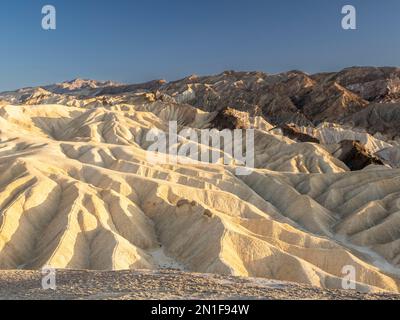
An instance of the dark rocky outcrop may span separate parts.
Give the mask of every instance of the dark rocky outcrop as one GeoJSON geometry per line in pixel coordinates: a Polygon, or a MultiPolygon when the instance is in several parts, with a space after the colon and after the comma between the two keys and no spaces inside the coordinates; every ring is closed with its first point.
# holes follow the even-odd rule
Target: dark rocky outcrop
{"type": "Polygon", "coordinates": [[[248,113],[239,111],[229,107],[225,109],[218,112],[216,116],[211,123],[212,127],[221,130],[228,129],[232,130],[237,129],[245,129],[249,128],[249,118],[248,113]]]}
{"type": "Polygon", "coordinates": [[[332,151],[333,156],[334,156],[343,162],[353,171],[361,170],[368,166],[373,164],[376,165],[383,165],[383,163],[380,159],[375,156],[370,154],[359,141],[345,140],[340,143],[338,148],[333,152],[332,151]]]}
{"type": "Polygon", "coordinates": [[[299,142],[303,142],[320,143],[320,141],[316,138],[302,132],[294,125],[292,124],[283,124],[278,128],[282,130],[283,135],[291,139],[299,142]]]}

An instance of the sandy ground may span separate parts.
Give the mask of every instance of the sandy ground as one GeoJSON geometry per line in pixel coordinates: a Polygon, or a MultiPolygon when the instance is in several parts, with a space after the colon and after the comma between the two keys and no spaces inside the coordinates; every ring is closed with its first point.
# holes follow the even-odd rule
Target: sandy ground
{"type": "Polygon", "coordinates": [[[99,300],[164,299],[269,299],[273,300],[280,299],[321,299],[325,300],[362,299],[399,299],[400,295],[382,293],[378,294],[365,294],[352,291],[336,290],[324,290],[319,288],[292,283],[253,278],[245,278],[205,274],[185,273],[177,270],[137,271],[91,271],[57,270],[56,275],[56,290],[44,290],[41,284],[43,275],[38,271],[0,271],[0,299],[5,300],[25,299],[32,300],[39,300],[46,299],[53,300],[78,299],[99,300]]]}

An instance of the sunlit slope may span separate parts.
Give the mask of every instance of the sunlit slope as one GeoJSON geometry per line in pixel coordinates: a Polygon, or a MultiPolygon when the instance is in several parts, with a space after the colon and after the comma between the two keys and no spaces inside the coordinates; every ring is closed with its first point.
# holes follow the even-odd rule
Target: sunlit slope
{"type": "Polygon", "coordinates": [[[255,135],[256,168],[250,176],[236,176],[234,160],[230,165],[197,163],[193,164],[155,164],[149,161],[147,134],[153,127],[168,132],[168,121],[176,120],[181,128],[188,127],[198,130],[209,127],[214,115],[184,104],[144,101],[136,104],[117,104],[109,107],[89,106],[38,105],[20,106],[5,105],[0,108],[0,269],[38,269],[45,265],[63,268],[102,270],[151,269],[162,267],[164,259],[159,256],[160,249],[177,265],[189,271],[261,277],[299,282],[329,288],[341,288],[342,267],[349,265],[355,266],[359,290],[398,290],[400,204],[397,200],[400,189],[400,171],[372,167],[353,173],[319,144],[299,143],[259,127],[255,135]]]}

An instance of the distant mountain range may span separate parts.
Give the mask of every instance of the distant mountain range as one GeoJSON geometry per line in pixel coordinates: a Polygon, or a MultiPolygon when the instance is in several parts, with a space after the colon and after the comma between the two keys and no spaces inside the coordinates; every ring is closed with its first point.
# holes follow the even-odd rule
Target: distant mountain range
{"type": "Polygon", "coordinates": [[[372,134],[379,132],[391,139],[399,137],[400,103],[400,68],[390,67],[352,67],[339,72],[323,73],[310,75],[300,71],[291,71],[284,73],[270,75],[262,72],[240,72],[228,71],[218,75],[200,77],[192,76],[176,81],[155,80],[145,83],[128,85],[113,82],[77,79],[62,83],[40,87],[27,88],[0,94],[0,99],[10,103],[27,104],[40,104],[61,101],[115,95],[128,96],[145,92],[154,95],[154,99],[188,104],[209,112],[220,111],[228,107],[254,115],[263,116],[268,122],[278,125],[289,123],[304,126],[311,126],[326,122],[345,124],[365,129],[372,134]]]}

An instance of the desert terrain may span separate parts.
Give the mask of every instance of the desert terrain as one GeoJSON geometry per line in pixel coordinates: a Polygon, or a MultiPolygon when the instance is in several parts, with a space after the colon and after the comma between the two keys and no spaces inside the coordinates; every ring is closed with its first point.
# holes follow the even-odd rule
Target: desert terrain
{"type": "MultiPolygon", "coordinates": [[[[46,265],[61,269],[89,270],[60,273],[74,277],[129,277],[136,285],[148,288],[148,292],[134,293],[124,287],[116,297],[151,298],[152,286],[165,276],[171,287],[180,274],[183,279],[192,277],[178,271],[220,275],[228,278],[197,276],[198,292],[174,289],[166,295],[158,291],[158,297],[251,297],[292,297],[290,292],[257,280],[237,280],[238,286],[222,283],[231,276],[248,277],[287,282],[311,298],[325,294],[330,298],[338,297],[336,290],[342,288],[343,267],[352,266],[355,270],[357,292],[342,293],[344,298],[371,298],[377,292],[398,293],[400,287],[400,108],[400,68],[348,68],[339,72],[310,75],[300,71],[273,74],[228,71],[218,75],[200,77],[195,75],[173,82],[158,80],[134,85],[78,79],[57,84],[0,93],[0,270],[0,282],[9,284],[0,286],[0,298],[24,297],[18,286],[30,286],[30,279],[38,277],[40,269],[46,265]],[[167,134],[169,121],[177,121],[179,129],[189,129],[196,134],[205,129],[255,129],[254,170],[248,175],[238,175],[235,170],[239,164],[232,159],[231,163],[150,163],[146,135],[154,128],[167,134]],[[208,293],[201,281],[220,283],[221,291],[208,293]]],[[[94,288],[72,293],[73,297],[113,297],[108,291],[102,296],[95,280],[94,288]]],[[[29,293],[39,298],[49,296],[31,285],[29,293]]],[[[55,297],[68,298],[68,290],[62,287],[55,297]]],[[[182,136],[177,142],[180,148],[189,142],[182,136]]],[[[211,147],[198,145],[209,153],[211,147]]],[[[218,151],[223,159],[225,148],[218,151]]]]}
{"type": "Polygon", "coordinates": [[[199,273],[189,273],[171,269],[162,269],[158,270],[101,271],[73,270],[56,270],[57,280],[55,289],[43,290],[41,285],[42,275],[40,271],[4,271],[0,273],[0,300],[222,300],[352,300],[398,300],[400,295],[391,293],[362,293],[350,290],[337,290],[325,289],[297,283],[246,277],[239,277],[199,273]]]}

